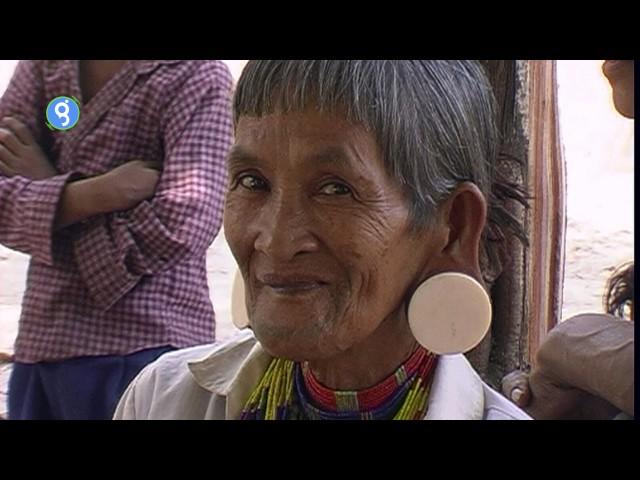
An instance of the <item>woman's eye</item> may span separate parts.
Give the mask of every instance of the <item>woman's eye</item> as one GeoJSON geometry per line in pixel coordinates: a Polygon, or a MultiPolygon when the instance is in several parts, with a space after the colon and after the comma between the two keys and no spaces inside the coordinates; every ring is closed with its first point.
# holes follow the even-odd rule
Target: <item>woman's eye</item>
{"type": "Polygon", "coordinates": [[[351,189],[345,185],[341,183],[332,182],[325,185],[320,190],[322,194],[329,195],[347,195],[351,194],[351,189]]]}
{"type": "Polygon", "coordinates": [[[239,184],[246,189],[252,191],[261,190],[265,190],[267,186],[266,182],[262,179],[253,175],[243,175],[239,180],[239,184]]]}

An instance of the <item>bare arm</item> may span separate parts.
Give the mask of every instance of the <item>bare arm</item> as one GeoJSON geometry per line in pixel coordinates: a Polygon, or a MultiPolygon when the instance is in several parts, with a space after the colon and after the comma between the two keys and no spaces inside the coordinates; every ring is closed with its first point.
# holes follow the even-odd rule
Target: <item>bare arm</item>
{"type": "Polygon", "coordinates": [[[537,354],[537,362],[530,374],[520,371],[513,371],[503,379],[502,390],[504,394],[533,417],[537,419],[588,418],[611,418],[618,410],[634,417],[634,324],[606,314],[584,314],[568,319],[552,330],[541,346],[537,354]]]}
{"type": "Polygon", "coordinates": [[[599,314],[584,314],[568,319],[553,329],[537,353],[538,369],[547,373],[559,383],[574,387],[606,400],[627,414],[634,416],[634,324],[609,315],[599,314]]]}
{"type": "Polygon", "coordinates": [[[73,224],[87,220],[95,216],[108,213],[132,209],[141,202],[152,197],[160,176],[158,169],[151,162],[133,161],[122,165],[102,175],[73,182],[67,184],[62,194],[55,221],[54,229],[61,229],[73,224]]]}

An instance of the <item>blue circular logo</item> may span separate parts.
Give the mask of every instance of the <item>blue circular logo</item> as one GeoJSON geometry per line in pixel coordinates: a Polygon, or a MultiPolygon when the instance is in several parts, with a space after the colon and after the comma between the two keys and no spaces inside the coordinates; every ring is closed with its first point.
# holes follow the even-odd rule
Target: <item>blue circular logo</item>
{"type": "Polygon", "coordinates": [[[79,105],[75,98],[64,96],[59,96],[50,101],[46,110],[46,117],[48,125],[54,129],[64,131],[73,128],[78,122],[80,115],[80,110],[79,105]]]}

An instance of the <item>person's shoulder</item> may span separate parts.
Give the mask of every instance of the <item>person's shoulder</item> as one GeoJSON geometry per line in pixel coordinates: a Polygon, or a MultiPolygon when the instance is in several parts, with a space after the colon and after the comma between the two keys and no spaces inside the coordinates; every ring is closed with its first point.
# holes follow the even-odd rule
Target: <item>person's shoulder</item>
{"type": "Polygon", "coordinates": [[[155,383],[174,383],[179,379],[192,376],[189,366],[192,363],[198,363],[218,354],[224,355],[224,353],[237,348],[248,342],[253,342],[254,338],[250,331],[247,332],[243,331],[224,341],[190,347],[177,350],[166,353],[150,364],[146,366],[140,374],[141,381],[145,381],[143,377],[149,378],[153,378],[155,383]]]}
{"type": "Polygon", "coordinates": [[[230,71],[226,63],[220,60],[187,60],[180,62],[183,64],[183,68],[189,69],[192,73],[207,72],[210,74],[214,74],[232,77],[230,71]]]}
{"type": "Polygon", "coordinates": [[[193,361],[197,361],[210,355],[224,345],[221,343],[218,342],[209,344],[199,345],[172,351],[164,354],[153,362],[147,365],[139,375],[152,376],[159,379],[175,379],[177,375],[182,375],[188,372],[188,364],[193,361]]]}
{"type": "Polygon", "coordinates": [[[114,416],[115,420],[127,420],[134,419],[141,420],[182,418],[186,416],[184,403],[181,399],[188,398],[198,394],[198,386],[188,369],[188,362],[207,355],[217,348],[217,344],[208,344],[178,350],[164,354],[156,360],[144,367],[128,386],[119,401],[114,416]]]}
{"type": "Polygon", "coordinates": [[[28,78],[36,76],[38,77],[42,77],[43,73],[55,61],[49,60],[19,60],[15,65],[13,73],[13,77],[18,79],[18,82],[22,83],[28,78]]]}
{"type": "Polygon", "coordinates": [[[143,368],[130,384],[124,397],[134,396],[138,405],[143,405],[150,410],[154,404],[165,402],[167,398],[172,397],[174,392],[184,392],[195,389],[197,385],[189,369],[189,363],[207,357],[221,346],[217,342],[178,350],[166,353],[143,368]]]}
{"type": "Polygon", "coordinates": [[[184,84],[197,85],[201,88],[212,87],[224,90],[231,90],[233,83],[233,79],[228,67],[223,61],[217,60],[182,60],[179,61],[162,64],[158,70],[158,75],[166,81],[177,84],[184,84]]]}
{"type": "Polygon", "coordinates": [[[198,377],[198,371],[193,369],[194,365],[205,364],[212,358],[233,356],[239,348],[249,349],[256,341],[251,333],[241,332],[226,341],[186,348],[166,353],[144,368],[129,385],[121,399],[117,408],[115,418],[120,419],[137,419],[202,418],[214,394],[206,389],[198,377]]]}

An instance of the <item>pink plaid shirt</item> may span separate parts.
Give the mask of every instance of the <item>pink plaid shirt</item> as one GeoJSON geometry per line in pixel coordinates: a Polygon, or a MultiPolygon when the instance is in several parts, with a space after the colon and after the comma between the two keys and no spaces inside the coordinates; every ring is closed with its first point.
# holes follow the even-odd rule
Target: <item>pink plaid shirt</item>
{"type": "Polygon", "coordinates": [[[220,61],[132,61],[125,65],[85,106],[81,96],[77,61],[21,61],[0,103],[0,118],[11,115],[26,123],[61,175],[35,182],[19,176],[8,178],[0,175],[0,243],[32,256],[14,355],[19,362],[55,361],[80,356],[123,355],[147,348],[170,345],[180,348],[214,341],[215,323],[206,276],[206,251],[220,230],[226,179],[225,158],[232,143],[232,123],[230,105],[232,78],[226,66],[220,61]],[[51,228],[63,188],[72,175],[95,176],[134,159],[163,161],[163,172],[154,197],[131,210],[100,216],[54,233],[51,228]],[[52,131],[45,125],[45,109],[50,100],[60,95],[74,96],[80,101],[81,117],[76,127],[66,132],[52,131]]]}

